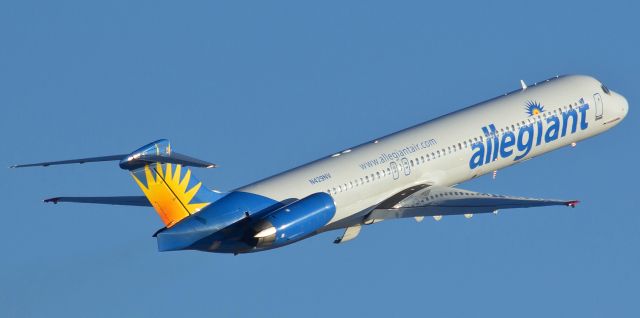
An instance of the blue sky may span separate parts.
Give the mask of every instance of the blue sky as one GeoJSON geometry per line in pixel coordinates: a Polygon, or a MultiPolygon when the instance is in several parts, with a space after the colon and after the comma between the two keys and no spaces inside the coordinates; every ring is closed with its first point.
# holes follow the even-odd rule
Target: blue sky
{"type": "Polygon", "coordinates": [[[578,208],[549,207],[475,216],[472,220],[452,216],[440,222],[389,221],[366,227],[357,239],[339,247],[331,243],[339,232],[326,233],[285,248],[257,254],[236,256],[193,252],[159,253],[151,234],[163,225],[151,209],[82,205],[44,205],[41,199],[58,195],[137,195],[141,191],[115,163],[36,169],[0,169],[3,209],[0,236],[0,317],[117,317],[174,317],[178,315],[289,317],[357,316],[510,317],[570,316],[591,317],[638,317],[640,217],[636,201],[639,122],[635,109],[639,100],[640,48],[636,3],[615,1],[441,2],[326,1],[318,3],[295,1],[224,3],[206,1],[18,1],[0,3],[0,126],[4,164],[128,152],[157,138],[170,138],[174,149],[218,163],[221,168],[194,172],[207,186],[231,189],[342,149],[516,89],[520,78],[533,83],[563,73],[591,74],[628,98],[631,112],[618,127],[602,135],[500,172],[496,181],[488,175],[460,187],[493,193],[582,200],[578,208]]]}

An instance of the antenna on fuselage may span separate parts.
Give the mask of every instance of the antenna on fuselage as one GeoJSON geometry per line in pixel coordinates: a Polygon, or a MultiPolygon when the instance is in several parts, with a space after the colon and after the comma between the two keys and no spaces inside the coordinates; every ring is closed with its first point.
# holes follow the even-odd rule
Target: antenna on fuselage
{"type": "Polygon", "coordinates": [[[527,88],[527,86],[525,82],[523,81],[525,80],[520,80],[520,85],[521,83],[522,90],[526,90],[527,88]]]}

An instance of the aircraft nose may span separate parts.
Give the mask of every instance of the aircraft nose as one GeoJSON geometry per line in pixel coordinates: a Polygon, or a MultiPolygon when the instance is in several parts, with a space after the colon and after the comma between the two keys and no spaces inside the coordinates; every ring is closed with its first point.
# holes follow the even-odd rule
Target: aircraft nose
{"type": "Polygon", "coordinates": [[[626,117],[628,110],[629,105],[627,100],[624,96],[620,95],[620,105],[622,112],[621,117],[622,115],[622,118],[626,117]]]}

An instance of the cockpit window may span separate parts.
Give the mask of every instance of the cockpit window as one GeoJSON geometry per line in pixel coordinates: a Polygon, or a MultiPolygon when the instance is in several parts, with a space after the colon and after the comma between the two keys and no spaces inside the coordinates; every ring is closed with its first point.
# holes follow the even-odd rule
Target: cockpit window
{"type": "Polygon", "coordinates": [[[608,95],[610,95],[610,90],[603,84],[602,83],[601,88],[605,94],[606,93],[608,95]]]}

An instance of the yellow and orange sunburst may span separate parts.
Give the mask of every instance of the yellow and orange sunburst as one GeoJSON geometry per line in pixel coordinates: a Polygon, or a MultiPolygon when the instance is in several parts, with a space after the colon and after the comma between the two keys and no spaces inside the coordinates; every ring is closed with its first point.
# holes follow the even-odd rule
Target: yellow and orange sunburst
{"type": "Polygon", "coordinates": [[[145,165],[144,170],[146,185],[133,172],[132,175],[139,187],[140,187],[167,227],[170,227],[187,216],[196,212],[208,205],[210,202],[198,203],[191,203],[191,202],[203,184],[199,182],[187,190],[191,177],[191,170],[186,168],[186,172],[181,180],[181,165],[175,165],[175,169],[172,169],[172,164],[164,164],[165,168],[163,171],[163,164],[157,163],[154,165],[145,165]]]}
{"type": "Polygon", "coordinates": [[[529,116],[534,116],[538,115],[544,111],[544,108],[539,102],[535,101],[528,101],[525,108],[529,116]]]}

